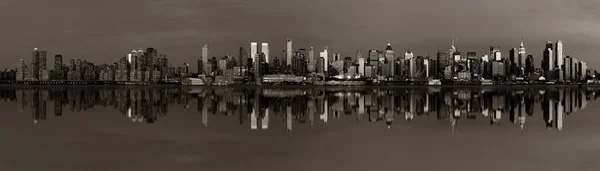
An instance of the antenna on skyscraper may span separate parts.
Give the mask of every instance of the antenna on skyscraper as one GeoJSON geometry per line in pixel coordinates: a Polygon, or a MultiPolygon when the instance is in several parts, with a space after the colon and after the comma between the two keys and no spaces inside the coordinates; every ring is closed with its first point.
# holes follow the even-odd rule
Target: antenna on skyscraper
{"type": "Polygon", "coordinates": [[[523,47],[524,46],[523,41],[523,36],[521,36],[520,40],[521,38],[520,46],[523,47]]]}

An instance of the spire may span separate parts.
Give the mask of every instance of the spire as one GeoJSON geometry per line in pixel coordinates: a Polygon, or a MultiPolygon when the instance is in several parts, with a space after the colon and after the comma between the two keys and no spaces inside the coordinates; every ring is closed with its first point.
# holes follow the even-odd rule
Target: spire
{"type": "Polygon", "coordinates": [[[521,39],[520,46],[523,47],[524,46],[523,39],[523,37],[521,35],[521,39]]]}

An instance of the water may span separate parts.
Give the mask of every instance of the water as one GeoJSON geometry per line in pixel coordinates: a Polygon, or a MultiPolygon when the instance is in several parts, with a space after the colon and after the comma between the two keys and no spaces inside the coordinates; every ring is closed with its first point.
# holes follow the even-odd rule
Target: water
{"type": "Polygon", "coordinates": [[[600,87],[554,86],[503,86],[492,87],[470,86],[442,87],[310,87],[292,86],[270,87],[195,87],[191,88],[173,87],[70,87],[30,87],[6,86],[0,88],[2,116],[0,123],[3,149],[0,155],[0,170],[264,170],[368,170],[377,169],[412,170],[600,170],[600,140],[596,99],[599,95],[600,87]]]}

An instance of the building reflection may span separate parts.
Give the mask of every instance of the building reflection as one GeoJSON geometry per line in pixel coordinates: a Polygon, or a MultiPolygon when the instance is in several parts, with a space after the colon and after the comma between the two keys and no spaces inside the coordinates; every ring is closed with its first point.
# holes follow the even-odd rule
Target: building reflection
{"type": "Polygon", "coordinates": [[[543,121],[548,129],[562,130],[565,119],[587,106],[587,101],[595,100],[599,88],[570,86],[528,87],[409,87],[402,88],[380,87],[211,87],[146,87],[142,88],[132,87],[4,87],[0,88],[0,98],[17,103],[20,112],[31,108],[33,123],[46,121],[47,104],[50,102],[55,116],[62,116],[65,109],[71,112],[84,112],[96,106],[113,107],[133,122],[153,124],[169,112],[168,107],[175,105],[187,109],[195,100],[197,112],[201,115],[201,122],[204,127],[209,127],[211,118],[217,115],[225,116],[239,119],[239,124],[248,126],[251,130],[268,130],[270,122],[284,121],[287,132],[293,130],[295,124],[326,124],[346,117],[350,117],[358,122],[384,123],[387,128],[392,128],[393,122],[400,120],[410,121],[435,118],[439,121],[446,121],[452,129],[456,129],[460,123],[487,119],[491,125],[497,125],[504,121],[524,129],[527,122],[539,122],[528,118],[533,117],[537,107],[541,108],[543,121]]]}

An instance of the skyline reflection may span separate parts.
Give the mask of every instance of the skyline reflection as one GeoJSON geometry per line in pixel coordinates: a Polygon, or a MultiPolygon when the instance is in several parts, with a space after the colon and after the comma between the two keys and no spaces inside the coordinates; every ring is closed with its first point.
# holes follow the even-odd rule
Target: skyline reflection
{"type": "Polygon", "coordinates": [[[393,129],[393,123],[402,120],[408,121],[419,120],[447,121],[448,126],[453,130],[462,122],[485,119],[492,125],[508,122],[522,129],[528,122],[542,122],[536,118],[542,118],[547,129],[562,130],[570,115],[586,107],[588,102],[597,99],[598,87],[552,86],[528,87],[524,86],[510,87],[484,87],[478,86],[456,87],[304,87],[300,86],[262,87],[253,86],[227,87],[99,87],[58,86],[54,87],[18,87],[0,87],[0,98],[10,103],[17,103],[19,112],[31,107],[33,123],[46,122],[48,109],[52,108],[55,116],[62,116],[63,110],[80,113],[97,106],[114,108],[125,117],[129,118],[133,122],[154,123],[167,116],[170,107],[180,106],[187,112],[200,114],[203,127],[210,127],[212,118],[218,115],[239,120],[239,124],[251,130],[268,130],[273,122],[285,122],[285,129],[291,132],[296,124],[321,124],[325,125],[338,119],[350,117],[357,122],[367,122],[384,125],[389,129],[393,129]],[[532,117],[539,114],[543,116],[535,118],[532,117]]]}

